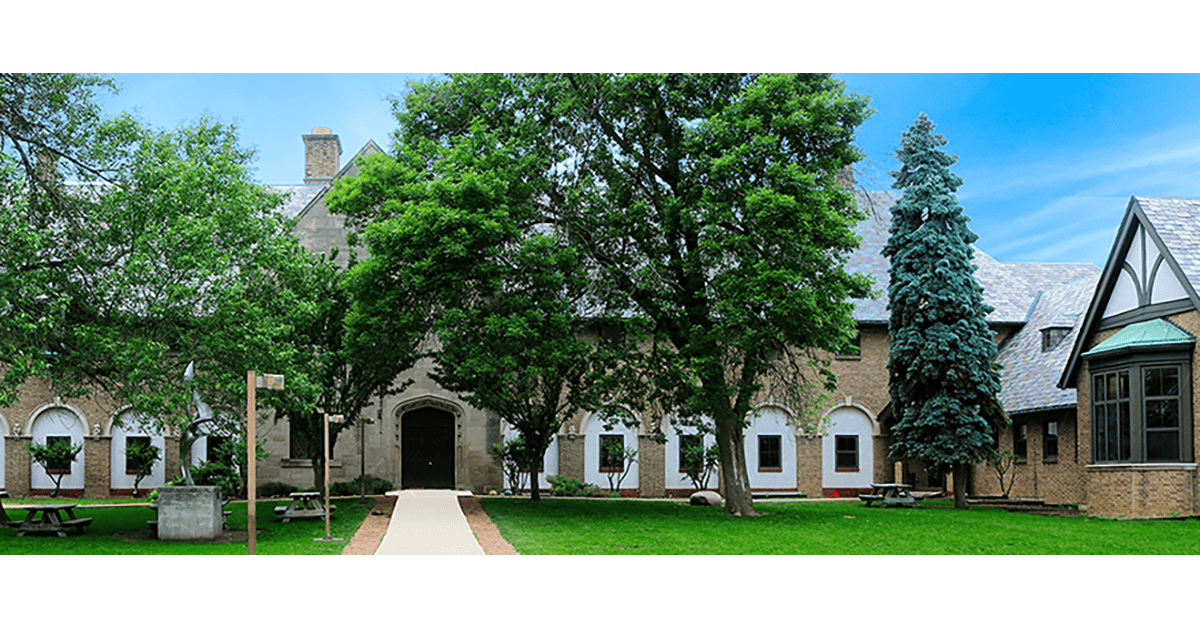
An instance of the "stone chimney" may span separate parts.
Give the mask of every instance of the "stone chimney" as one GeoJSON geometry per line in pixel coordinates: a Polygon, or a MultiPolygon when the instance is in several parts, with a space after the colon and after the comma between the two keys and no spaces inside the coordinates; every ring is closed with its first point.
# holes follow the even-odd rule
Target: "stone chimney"
{"type": "Polygon", "coordinates": [[[327,128],[314,128],[311,135],[302,135],[305,146],[305,176],[303,180],[305,184],[322,184],[329,183],[339,170],[340,156],[342,151],[339,138],[327,128]]]}

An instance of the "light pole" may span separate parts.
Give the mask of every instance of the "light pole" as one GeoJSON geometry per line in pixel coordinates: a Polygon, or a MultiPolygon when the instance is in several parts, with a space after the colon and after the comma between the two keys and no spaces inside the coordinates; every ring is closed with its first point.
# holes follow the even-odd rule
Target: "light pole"
{"type": "Polygon", "coordinates": [[[330,464],[329,427],[330,423],[342,424],[345,421],[343,415],[332,415],[324,412],[324,497],[326,536],[322,538],[314,539],[316,541],[339,541],[343,539],[331,537],[330,528],[330,519],[331,511],[330,500],[331,496],[330,491],[330,464]]]}
{"type": "Polygon", "coordinates": [[[247,378],[247,499],[248,531],[248,555],[256,555],[256,527],[257,523],[256,508],[256,388],[279,390],[284,390],[284,376],[275,374],[256,375],[255,371],[247,371],[247,378]]]}

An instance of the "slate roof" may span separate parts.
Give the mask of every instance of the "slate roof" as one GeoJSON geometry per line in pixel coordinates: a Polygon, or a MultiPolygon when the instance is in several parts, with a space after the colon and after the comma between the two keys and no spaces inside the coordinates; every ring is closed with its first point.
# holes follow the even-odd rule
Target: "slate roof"
{"type": "Polygon", "coordinates": [[[1076,404],[1076,389],[1061,389],[1057,387],[1058,378],[1069,358],[1077,335],[1100,276],[1097,272],[1092,277],[1042,292],[1032,310],[1027,324],[1003,344],[995,360],[1004,367],[1001,372],[1002,388],[999,398],[1006,411],[1011,414],[1071,406],[1076,404]],[[1070,327],[1071,332],[1049,351],[1042,352],[1042,330],[1054,327],[1070,327]]]}
{"type": "MultiPolygon", "coordinates": [[[[974,262],[978,267],[976,278],[984,290],[984,301],[996,309],[988,316],[988,322],[996,324],[1021,324],[1027,320],[1040,292],[1100,274],[1100,268],[1089,264],[1001,263],[974,246],[974,262]]],[[[883,323],[889,319],[887,291],[889,260],[880,253],[889,236],[890,208],[899,197],[889,191],[857,195],[859,204],[870,210],[871,217],[859,224],[855,230],[864,241],[859,249],[849,256],[846,267],[851,271],[866,274],[874,279],[874,287],[879,295],[873,299],[853,300],[856,306],[855,317],[861,322],[883,323]]]]}
{"type": "Polygon", "coordinates": [[[300,214],[325,186],[320,184],[310,184],[306,185],[280,185],[268,186],[274,191],[286,195],[287,199],[281,211],[286,217],[295,218],[300,214]]]}

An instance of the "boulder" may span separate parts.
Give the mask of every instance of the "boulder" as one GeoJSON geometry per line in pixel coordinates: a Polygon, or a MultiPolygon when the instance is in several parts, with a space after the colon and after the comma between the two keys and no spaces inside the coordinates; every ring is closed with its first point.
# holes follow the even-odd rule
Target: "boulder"
{"type": "Polygon", "coordinates": [[[722,497],[717,493],[713,491],[699,491],[690,496],[690,505],[713,506],[722,506],[722,497]]]}

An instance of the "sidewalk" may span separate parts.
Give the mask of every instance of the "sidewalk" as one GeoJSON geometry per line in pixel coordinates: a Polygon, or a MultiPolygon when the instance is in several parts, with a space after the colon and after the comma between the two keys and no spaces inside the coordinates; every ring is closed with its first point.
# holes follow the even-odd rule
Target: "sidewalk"
{"type": "Polygon", "coordinates": [[[404,490],[387,493],[397,495],[397,501],[386,533],[375,554],[380,555],[484,555],[484,551],[476,540],[458,504],[458,495],[471,493],[457,490],[404,490]]]}

